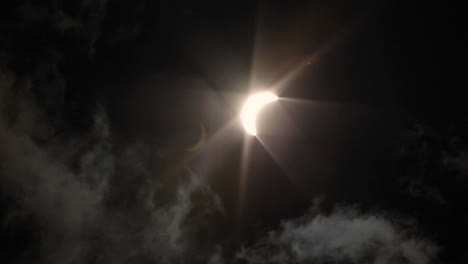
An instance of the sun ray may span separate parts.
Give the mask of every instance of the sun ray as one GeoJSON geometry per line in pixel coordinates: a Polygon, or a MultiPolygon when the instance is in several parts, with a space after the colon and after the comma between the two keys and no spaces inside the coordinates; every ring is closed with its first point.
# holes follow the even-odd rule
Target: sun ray
{"type": "Polygon", "coordinates": [[[255,138],[245,135],[244,137],[241,156],[240,173],[238,191],[237,215],[238,228],[242,229],[243,223],[243,216],[245,203],[247,192],[247,182],[248,174],[249,158],[254,141],[252,140],[255,138]]]}

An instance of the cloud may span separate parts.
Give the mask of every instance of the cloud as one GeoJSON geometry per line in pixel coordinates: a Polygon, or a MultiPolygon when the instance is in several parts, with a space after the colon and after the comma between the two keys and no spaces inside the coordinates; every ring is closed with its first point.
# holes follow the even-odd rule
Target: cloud
{"type": "MultiPolygon", "coordinates": [[[[2,106],[7,106],[0,109],[0,143],[2,147],[0,154],[2,181],[3,190],[16,198],[24,209],[31,212],[40,228],[38,232],[41,240],[40,247],[41,254],[47,263],[55,263],[83,256],[82,252],[85,244],[82,235],[98,216],[100,204],[104,196],[108,177],[112,171],[112,159],[109,159],[108,147],[103,143],[91,145],[83,152],[83,156],[89,156],[86,163],[79,163],[77,169],[72,168],[70,157],[76,156],[74,144],[66,144],[62,142],[52,140],[44,130],[48,130],[46,121],[42,119],[41,111],[35,108],[34,101],[28,93],[26,87],[20,87],[19,93],[13,93],[11,88],[15,80],[8,82],[3,81],[0,85],[2,106]],[[92,181],[88,178],[94,175],[100,179],[92,181]],[[50,143],[43,145],[38,143],[38,140],[50,143]],[[91,164],[99,164],[97,167],[91,164]]],[[[3,74],[3,79],[8,78],[15,79],[11,76],[7,77],[3,74]]]]}
{"type": "Polygon", "coordinates": [[[322,214],[307,216],[294,220],[285,221],[279,230],[272,232],[265,238],[256,243],[252,247],[244,248],[238,252],[236,258],[245,262],[254,264],[259,263],[370,263],[382,264],[391,263],[425,264],[434,262],[439,248],[431,242],[410,234],[388,219],[376,215],[360,214],[352,209],[338,209],[329,214],[322,214]]]}
{"type": "MultiPolygon", "coordinates": [[[[188,260],[193,252],[204,246],[202,258],[207,260],[212,253],[205,248],[215,249],[214,245],[202,245],[198,239],[201,235],[197,228],[206,224],[207,217],[222,211],[220,200],[199,174],[187,171],[177,187],[176,195],[168,194],[161,191],[164,187],[157,172],[150,171],[150,147],[140,143],[122,144],[115,145],[105,112],[103,108],[94,115],[94,125],[88,134],[64,138],[57,137],[43,112],[35,106],[34,98],[25,85],[13,94],[12,87],[18,83],[13,75],[1,74],[0,79],[0,137],[0,184],[2,193],[8,193],[19,204],[19,208],[9,210],[1,228],[13,228],[16,219],[27,211],[37,225],[38,238],[35,246],[43,263],[120,263],[137,262],[180,263],[188,260]]],[[[18,257],[26,253],[18,251],[18,257]]],[[[27,261],[38,260],[33,257],[27,261]]]]}
{"type": "Polygon", "coordinates": [[[451,169],[455,170],[457,172],[462,176],[464,177],[468,175],[468,154],[464,151],[458,151],[460,152],[453,154],[455,155],[450,155],[446,153],[445,154],[442,159],[444,165],[451,169]]]}
{"type": "MultiPolygon", "coordinates": [[[[164,243],[174,255],[179,255],[178,258],[181,259],[180,255],[188,252],[201,245],[196,245],[201,241],[191,241],[191,236],[195,234],[197,230],[206,218],[206,216],[223,212],[223,208],[219,198],[206,184],[202,182],[200,177],[191,171],[189,171],[190,178],[185,184],[181,184],[177,189],[176,198],[173,202],[159,208],[154,211],[152,216],[155,224],[153,231],[148,233],[151,240],[162,240],[161,243],[164,243]],[[198,194],[198,200],[193,197],[198,194]],[[197,214],[193,214],[196,210],[197,214]]],[[[215,246],[208,245],[210,248],[215,246]]],[[[190,257],[185,255],[183,258],[190,257]]],[[[214,255],[211,257],[217,259],[214,255]]]]}
{"type": "Polygon", "coordinates": [[[222,256],[222,248],[220,246],[216,246],[214,252],[209,258],[207,263],[210,264],[224,264],[225,262],[222,256]]]}
{"type": "MultiPolygon", "coordinates": [[[[65,139],[57,137],[47,119],[37,107],[33,96],[28,91],[28,82],[18,82],[13,75],[1,74],[0,79],[0,166],[0,186],[17,200],[21,208],[9,211],[1,228],[11,228],[18,216],[31,215],[38,228],[37,245],[41,262],[47,263],[208,263],[212,264],[233,263],[367,263],[382,264],[391,263],[424,264],[436,262],[439,249],[434,243],[414,233],[415,226],[399,225],[397,219],[378,214],[365,214],[351,208],[340,208],[328,213],[320,213],[316,210],[300,218],[284,221],[280,228],[249,246],[238,250],[231,248],[225,249],[205,231],[215,229],[210,220],[210,216],[223,214],[222,201],[205,181],[203,175],[187,168],[171,193],[160,178],[159,171],[150,171],[152,161],[151,148],[141,143],[121,144],[114,140],[105,112],[102,108],[94,116],[94,125],[88,134],[65,139]],[[11,88],[16,85],[17,90],[14,94],[11,88]]],[[[34,255],[25,262],[36,261],[34,255]]]]}

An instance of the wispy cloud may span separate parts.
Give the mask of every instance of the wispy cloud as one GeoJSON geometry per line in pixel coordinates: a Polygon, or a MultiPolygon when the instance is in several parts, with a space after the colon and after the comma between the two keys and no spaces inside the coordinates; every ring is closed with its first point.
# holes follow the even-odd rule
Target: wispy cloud
{"type": "MultiPolygon", "coordinates": [[[[166,195],[163,201],[155,201],[161,183],[158,176],[149,172],[149,147],[142,144],[118,145],[123,149],[115,152],[106,114],[102,109],[95,114],[93,130],[86,135],[63,139],[53,136],[55,133],[44,133],[44,130],[54,130],[36,106],[31,93],[12,93],[15,76],[2,74],[0,82],[0,146],[0,168],[2,192],[6,192],[20,202],[20,207],[33,214],[40,228],[39,235],[40,255],[44,263],[86,263],[97,259],[99,263],[126,263],[130,261],[155,261],[169,263],[185,261],[198,246],[194,241],[193,232],[210,214],[222,211],[221,201],[200,176],[188,171],[178,187],[176,196],[166,195]]],[[[18,214],[11,210],[3,226],[9,228],[18,214]]],[[[211,252],[201,257],[208,259],[211,252]]]]}
{"type": "MultiPolygon", "coordinates": [[[[249,246],[238,250],[230,248],[225,251],[218,242],[201,239],[200,232],[210,216],[223,212],[221,200],[200,175],[187,168],[185,175],[175,188],[175,193],[166,195],[159,193],[164,187],[159,177],[150,171],[150,149],[143,144],[122,145],[116,150],[105,111],[101,109],[95,115],[93,129],[86,135],[74,137],[66,140],[54,137],[53,129],[34,103],[32,95],[26,92],[11,93],[15,81],[14,76],[2,73],[0,81],[0,162],[1,186],[21,204],[22,209],[32,213],[39,226],[39,255],[44,263],[208,263],[212,264],[231,263],[365,263],[382,264],[393,263],[422,264],[435,263],[439,249],[436,244],[412,231],[418,228],[400,225],[398,220],[382,214],[361,213],[353,208],[340,208],[328,213],[321,213],[316,210],[300,218],[284,221],[280,228],[249,246]]],[[[2,223],[4,227],[15,223],[15,218],[19,215],[10,210],[7,224],[2,223]]]]}
{"type": "Polygon", "coordinates": [[[252,263],[345,263],[402,263],[421,264],[434,262],[439,248],[430,241],[420,238],[409,233],[390,220],[378,215],[360,214],[352,209],[338,209],[329,214],[319,214],[307,216],[294,220],[285,221],[279,230],[272,232],[266,237],[248,248],[244,248],[237,253],[237,259],[252,263]]]}

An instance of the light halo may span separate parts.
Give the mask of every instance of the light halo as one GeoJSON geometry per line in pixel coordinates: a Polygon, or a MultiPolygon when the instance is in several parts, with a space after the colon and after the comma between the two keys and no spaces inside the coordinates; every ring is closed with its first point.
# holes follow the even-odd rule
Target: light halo
{"type": "Polygon", "coordinates": [[[240,117],[245,130],[251,135],[256,136],[257,132],[255,123],[259,111],[266,105],[279,99],[277,96],[271,92],[266,92],[262,92],[251,95],[245,102],[241,111],[240,117]]]}

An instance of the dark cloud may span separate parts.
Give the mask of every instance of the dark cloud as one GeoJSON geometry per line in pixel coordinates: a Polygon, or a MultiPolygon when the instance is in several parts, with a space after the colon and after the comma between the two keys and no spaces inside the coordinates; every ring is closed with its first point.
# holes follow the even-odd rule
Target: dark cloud
{"type": "Polygon", "coordinates": [[[399,147],[397,152],[398,160],[397,171],[401,189],[406,194],[418,200],[429,202],[439,206],[446,205],[447,201],[445,197],[444,190],[440,189],[439,183],[444,174],[443,154],[446,147],[445,138],[441,136],[435,131],[429,127],[422,124],[418,124],[406,130],[400,138],[399,147]]]}
{"type": "Polygon", "coordinates": [[[453,169],[458,172],[460,176],[465,177],[468,175],[468,154],[464,151],[458,151],[457,153],[451,154],[445,153],[445,154],[443,158],[443,162],[448,168],[453,169]]]}
{"type": "MultiPolygon", "coordinates": [[[[101,111],[95,115],[94,127],[87,135],[66,140],[51,136],[42,130],[51,130],[46,119],[34,105],[30,95],[13,94],[11,89],[16,80],[10,75],[2,74],[0,96],[2,103],[0,124],[1,164],[0,170],[2,191],[14,196],[15,200],[20,201],[20,207],[32,214],[39,227],[39,254],[43,263],[87,263],[92,260],[101,263],[126,263],[130,261],[158,260],[159,263],[172,263],[187,259],[186,253],[198,247],[191,235],[197,235],[196,228],[204,222],[206,217],[215,213],[222,213],[222,202],[198,174],[188,170],[184,173],[186,177],[176,189],[176,194],[167,196],[164,202],[154,201],[157,194],[163,187],[157,176],[152,176],[148,169],[148,149],[140,144],[133,144],[123,148],[121,152],[115,152],[105,113],[101,111]]],[[[18,211],[10,210],[6,218],[10,224],[14,222],[18,211]]]]}

